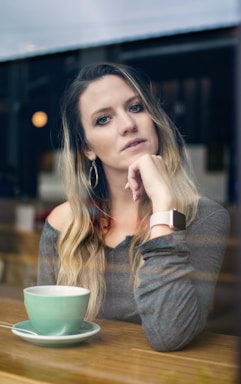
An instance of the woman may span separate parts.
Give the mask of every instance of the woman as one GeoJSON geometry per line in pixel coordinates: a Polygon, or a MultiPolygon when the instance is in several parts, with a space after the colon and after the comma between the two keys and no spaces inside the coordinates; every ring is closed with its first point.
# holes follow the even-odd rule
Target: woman
{"type": "Polygon", "coordinates": [[[212,299],[215,284],[222,262],[229,229],[229,217],[227,211],[217,203],[199,195],[191,178],[183,142],[165,114],[153,97],[149,82],[140,74],[130,67],[109,63],[100,63],[84,67],[69,87],[65,95],[63,107],[63,161],[67,201],[54,209],[47,219],[41,236],[38,277],[38,284],[61,284],[87,286],[91,291],[88,319],[93,319],[97,316],[141,323],[146,336],[153,348],[164,351],[180,349],[188,343],[204,328],[212,299]]]}

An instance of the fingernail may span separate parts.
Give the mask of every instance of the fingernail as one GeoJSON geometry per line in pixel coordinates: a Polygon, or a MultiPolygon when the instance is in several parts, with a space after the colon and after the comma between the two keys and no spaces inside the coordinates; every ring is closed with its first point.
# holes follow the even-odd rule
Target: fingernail
{"type": "Polygon", "coordinates": [[[136,201],[136,196],[134,192],[133,195],[133,200],[136,201]]]}

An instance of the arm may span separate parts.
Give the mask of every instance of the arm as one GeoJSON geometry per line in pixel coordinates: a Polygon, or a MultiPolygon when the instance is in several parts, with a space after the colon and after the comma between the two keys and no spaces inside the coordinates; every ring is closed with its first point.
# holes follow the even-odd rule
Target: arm
{"type": "Polygon", "coordinates": [[[215,206],[207,207],[199,211],[199,217],[186,231],[174,232],[165,236],[161,236],[151,240],[139,247],[144,263],[139,272],[140,282],[135,293],[135,298],[145,334],[150,343],[155,349],[165,351],[180,349],[187,344],[204,328],[212,299],[217,276],[223,260],[229,228],[229,217],[227,211],[214,202],[215,206]]]}
{"type": "Polygon", "coordinates": [[[38,271],[37,284],[40,285],[54,285],[56,284],[59,266],[59,259],[56,248],[56,244],[58,235],[58,231],[56,230],[46,221],[41,235],[39,247],[38,271]]]}
{"type": "Polygon", "coordinates": [[[40,240],[39,250],[38,269],[38,274],[37,283],[42,285],[44,284],[49,285],[56,284],[60,265],[59,256],[56,247],[58,237],[61,231],[71,217],[71,213],[70,206],[68,202],[64,202],[53,209],[53,210],[48,217],[43,228],[42,234],[40,240]]]}

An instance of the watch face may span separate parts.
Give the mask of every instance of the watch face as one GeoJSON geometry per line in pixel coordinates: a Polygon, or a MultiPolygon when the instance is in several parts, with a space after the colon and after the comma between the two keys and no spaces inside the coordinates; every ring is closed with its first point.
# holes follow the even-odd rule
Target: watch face
{"type": "Polygon", "coordinates": [[[186,228],[186,219],[184,214],[174,210],[173,213],[173,227],[179,230],[185,230],[186,228]]]}

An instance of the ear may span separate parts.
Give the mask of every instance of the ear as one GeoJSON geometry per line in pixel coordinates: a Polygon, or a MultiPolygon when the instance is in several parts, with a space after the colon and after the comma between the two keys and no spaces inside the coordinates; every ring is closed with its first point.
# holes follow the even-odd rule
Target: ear
{"type": "Polygon", "coordinates": [[[84,153],[84,155],[91,161],[96,160],[97,157],[94,151],[87,149],[89,150],[85,150],[84,153]]]}

